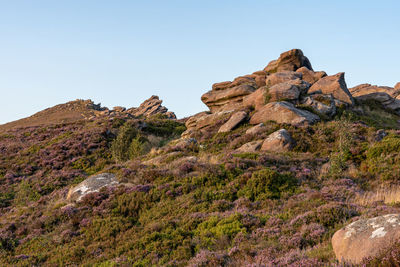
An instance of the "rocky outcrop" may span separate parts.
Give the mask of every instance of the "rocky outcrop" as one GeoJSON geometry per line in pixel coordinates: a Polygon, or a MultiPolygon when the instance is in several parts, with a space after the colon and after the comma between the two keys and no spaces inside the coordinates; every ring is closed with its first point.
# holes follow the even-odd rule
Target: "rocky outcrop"
{"type": "Polygon", "coordinates": [[[295,71],[300,68],[304,66],[311,70],[313,70],[310,62],[307,57],[304,56],[302,51],[299,49],[292,49],[292,50],[282,53],[278,59],[276,60],[271,61],[264,70],[265,71],[271,73],[279,72],[284,71],[295,71]]]}
{"type": "Polygon", "coordinates": [[[275,102],[269,103],[260,109],[251,117],[250,122],[252,124],[257,124],[272,120],[278,123],[284,123],[298,125],[308,124],[312,124],[320,120],[318,116],[310,112],[296,108],[292,103],[287,102],[275,102]]]}
{"type": "Polygon", "coordinates": [[[278,152],[283,152],[288,151],[292,148],[294,143],[288,131],[284,129],[281,129],[269,135],[264,141],[261,148],[261,151],[278,152]]]}
{"type": "Polygon", "coordinates": [[[330,94],[336,99],[347,104],[352,105],[354,104],[354,100],[352,96],[347,87],[344,77],[344,72],[334,75],[325,77],[319,80],[311,86],[308,92],[309,94],[313,93],[330,94]]]}
{"type": "Polygon", "coordinates": [[[298,72],[302,74],[302,79],[312,85],[313,84],[322,78],[328,75],[323,71],[313,72],[315,71],[310,70],[306,67],[302,67],[296,70],[296,72],[298,72]]]}
{"type": "Polygon", "coordinates": [[[158,114],[163,114],[167,116],[168,118],[172,119],[176,119],[176,115],[172,112],[168,112],[168,109],[164,106],[161,105],[163,101],[158,98],[160,97],[153,95],[148,99],[143,102],[138,108],[132,108],[126,111],[132,115],[137,117],[142,116],[146,117],[158,114]]]}
{"type": "Polygon", "coordinates": [[[92,176],[88,178],[76,186],[70,189],[67,196],[67,200],[72,201],[78,202],[82,200],[83,197],[89,194],[94,192],[98,192],[101,188],[105,187],[118,185],[119,183],[114,174],[108,173],[103,173],[101,174],[92,176]]]}
{"type": "Polygon", "coordinates": [[[226,132],[230,132],[232,130],[236,127],[247,118],[247,112],[241,111],[237,111],[239,112],[234,113],[226,123],[222,125],[218,131],[220,133],[226,132]]]}
{"type": "Polygon", "coordinates": [[[394,242],[399,240],[400,236],[400,214],[389,214],[387,215],[381,216],[369,219],[364,219],[356,221],[336,232],[332,238],[332,246],[337,259],[342,263],[359,264],[364,258],[376,256],[381,250],[389,247],[394,242]]]}
{"type": "Polygon", "coordinates": [[[261,108],[263,106],[268,102],[267,96],[269,88],[268,86],[264,86],[258,89],[254,92],[248,95],[243,98],[243,106],[253,108],[257,110],[261,108]]]}
{"type": "Polygon", "coordinates": [[[241,108],[244,96],[249,95],[257,89],[250,85],[246,84],[242,84],[237,86],[229,88],[221,89],[215,89],[208,92],[202,95],[201,99],[209,108],[212,113],[220,111],[233,110],[241,108]]]}
{"type": "Polygon", "coordinates": [[[390,87],[382,86],[378,86],[367,84],[363,84],[349,89],[352,94],[356,99],[361,100],[373,100],[379,102],[386,108],[395,111],[399,113],[400,111],[400,100],[395,98],[399,96],[400,91],[394,88],[390,87]]]}
{"type": "Polygon", "coordinates": [[[181,134],[182,138],[189,138],[193,136],[193,134],[199,131],[207,131],[208,128],[213,127],[215,126],[213,125],[221,125],[221,123],[225,123],[230,117],[231,115],[234,111],[221,111],[214,113],[206,112],[202,112],[195,115],[191,117],[186,121],[185,125],[187,129],[184,133],[181,134]]]}

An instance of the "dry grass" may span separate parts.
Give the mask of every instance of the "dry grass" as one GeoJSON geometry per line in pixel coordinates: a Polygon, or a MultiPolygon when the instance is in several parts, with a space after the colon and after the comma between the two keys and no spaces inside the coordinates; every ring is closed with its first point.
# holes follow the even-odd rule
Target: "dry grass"
{"type": "Polygon", "coordinates": [[[393,204],[400,203],[400,185],[395,185],[397,186],[383,187],[382,187],[375,191],[366,192],[362,194],[357,195],[354,200],[355,203],[365,206],[376,202],[382,202],[386,204],[392,205],[393,204]]]}

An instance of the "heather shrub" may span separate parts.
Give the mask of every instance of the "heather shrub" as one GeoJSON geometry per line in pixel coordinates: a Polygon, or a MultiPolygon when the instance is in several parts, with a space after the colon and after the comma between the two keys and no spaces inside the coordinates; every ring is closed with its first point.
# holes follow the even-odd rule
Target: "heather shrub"
{"type": "Polygon", "coordinates": [[[111,149],[112,154],[114,158],[118,161],[125,161],[129,159],[130,157],[130,146],[132,142],[132,140],[138,136],[139,134],[137,129],[131,124],[127,122],[121,127],[120,127],[118,135],[114,141],[112,142],[111,149]]]}
{"type": "Polygon", "coordinates": [[[276,171],[272,170],[268,168],[264,168],[264,169],[254,172],[243,189],[239,191],[239,196],[243,195],[247,197],[251,200],[276,199],[280,198],[283,192],[288,193],[293,193],[297,184],[297,180],[289,174],[281,174],[276,171]]]}
{"type": "Polygon", "coordinates": [[[226,238],[227,244],[228,245],[230,244],[230,240],[232,240],[239,232],[246,233],[246,229],[243,225],[241,221],[242,216],[240,214],[236,214],[226,218],[220,218],[216,216],[212,216],[205,221],[199,224],[194,232],[194,235],[199,237],[201,242],[199,246],[202,247],[210,248],[216,245],[217,241],[226,238]]]}
{"type": "Polygon", "coordinates": [[[394,135],[389,135],[379,142],[377,142],[370,147],[366,152],[366,160],[363,164],[362,168],[366,170],[372,174],[379,175],[383,180],[394,179],[398,179],[400,176],[400,171],[398,165],[400,162],[400,136],[394,135]]]}

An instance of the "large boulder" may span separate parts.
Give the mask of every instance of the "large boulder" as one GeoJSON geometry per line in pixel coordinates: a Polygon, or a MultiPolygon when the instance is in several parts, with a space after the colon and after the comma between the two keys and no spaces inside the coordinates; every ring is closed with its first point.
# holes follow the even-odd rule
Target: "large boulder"
{"type": "Polygon", "coordinates": [[[297,68],[296,72],[302,73],[302,79],[307,82],[311,84],[311,85],[327,75],[324,71],[315,72],[311,70],[310,70],[306,67],[302,67],[298,69],[297,68]]]}
{"type": "Polygon", "coordinates": [[[236,152],[243,153],[250,153],[258,151],[261,147],[263,143],[263,140],[255,140],[257,141],[252,141],[244,144],[236,150],[236,152]]]}
{"type": "Polygon", "coordinates": [[[203,112],[196,114],[188,119],[185,124],[187,129],[186,131],[182,133],[181,137],[184,138],[189,138],[193,137],[196,132],[201,131],[208,131],[206,130],[215,126],[213,125],[224,123],[228,120],[233,112],[234,111],[218,111],[220,112],[213,113],[207,112],[203,112]]]}
{"type": "Polygon", "coordinates": [[[268,89],[267,98],[270,102],[273,102],[285,100],[296,100],[298,99],[300,95],[300,91],[297,86],[287,82],[277,84],[268,89]]]}
{"type": "Polygon", "coordinates": [[[308,92],[309,94],[313,93],[332,94],[333,97],[347,104],[352,105],[354,104],[354,100],[352,96],[347,87],[344,77],[344,72],[335,75],[329,76],[322,78],[312,85],[308,92]]]}
{"type": "Polygon", "coordinates": [[[292,49],[292,50],[282,53],[278,59],[276,60],[271,61],[264,70],[265,71],[271,73],[273,73],[283,71],[295,71],[299,68],[303,67],[304,66],[311,70],[313,70],[310,62],[307,57],[304,56],[303,52],[299,49],[292,49]]]}
{"type": "Polygon", "coordinates": [[[80,183],[76,186],[71,188],[68,193],[67,196],[67,200],[71,201],[75,201],[77,202],[81,201],[83,197],[89,194],[94,192],[98,192],[101,188],[105,187],[118,185],[119,183],[114,174],[108,173],[103,173],[101,174],[92,176],[86,179],[80,183]]]}
{"type": "Polygon", "coordinates": [[[222,125],[218,131],[219,133],[224,132],[229,132],[239,125],[242,122],[247,118],[247,112],[241,111],[237,111],[239,112],[234,113],[226,123],[222,125]]]}
{"type": "Polygon", "coordinates": [[[267,99],[269,88],[268,86],[264,86],[257,89],[257,90],[252,93],[248,95],[243,98],[243,106],[246,107],[251,107],[257,110],[263,106],[268,102],[267,99]]]}
{"type": "Polygon", "coordinates": [[[280,152],[290,151],[294,143],[292,138],[291,137],[289,132],[285,129],[281,129],[269,135],[264,141],[261,148],[261,151],[280,152]]]}
{"type": "Polygon", "coordinates": [[[266,81],[264,82],[267,84],[265,85],[270,87],[280,83],[287,82],[302,78],[302,74],[297,72],[291,71],[284,71],[282,72],[274,73],[270,75],[267,76],[266,81]]]}
{"type": "Polygon", "coordinates": [[[275,121],[278,123],[284,123],[298,125],[308,124],[312,124],[320,120],[318,116],[308,111],[302,110],[297,108],[291,103],[283,101],[284,102],[272,102],[267,104],[256,112],[251,118],[250,121],[251,124],[256,124],[263,123],[270,120],[275,121]]]}
{"type": "Polygon", "coordinates": [[[400,89],[400,82],[398,82],[394,87],[394,89],[399,91],[400,89]]]}
{"type": "Polygon", "coordinates": [[[394,242],[400,239],[400,214],[390,214],[386,215],[368,219],[364,219],[356,221],[345,227],[337,231],[332,238],[332,246],[335,254],[340,263],[360,264],[364,258],[377,256],[376,255],[382,250],[389,247],[394,242]]]}
{"type": "Polygon", "coordinates": [[[246,134],[257,134],[267,130],[267,127],[263,124],[265,123],[261,123],[259,124],[258,124],[246,130],[246,134]]]}
{"type": "Polygon", "coordinates": [[[220,111],[223,111],[239,109],[242,107],[243,97],[250,94],[256,90],[253,86],[246,84],[242,84],[237,86],[225,89],[212,90],[202,95],[201,99],[209,108],[212,113],[220,111]]]}

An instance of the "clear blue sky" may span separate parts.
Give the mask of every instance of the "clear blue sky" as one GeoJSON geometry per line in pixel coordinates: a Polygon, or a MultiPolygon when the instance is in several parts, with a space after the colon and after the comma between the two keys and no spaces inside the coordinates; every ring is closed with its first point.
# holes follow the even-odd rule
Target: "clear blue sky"
{"type": "Polygon", "coordinates": [[[111,108],[117,105],[128,107],[136,106],[153,94],[159,95],[170,110],[182,117],[207,109],[200,100],[201,95],[210,89],[213,83],[227,80],[262,69],[269,61],[277,58],[281,52],[294,48],[301,48],[316,70],[325,70],[329,75],[342,71],[346,72],[346,80],[349,87],[364,83],[392,86],[400,80],[400,1],[289,1],[181,0],[140,1],[62,0],[34,1],[0,0],[0,124],[24,117],[51,106],[76,99],[91,99],[111,108]]]}

